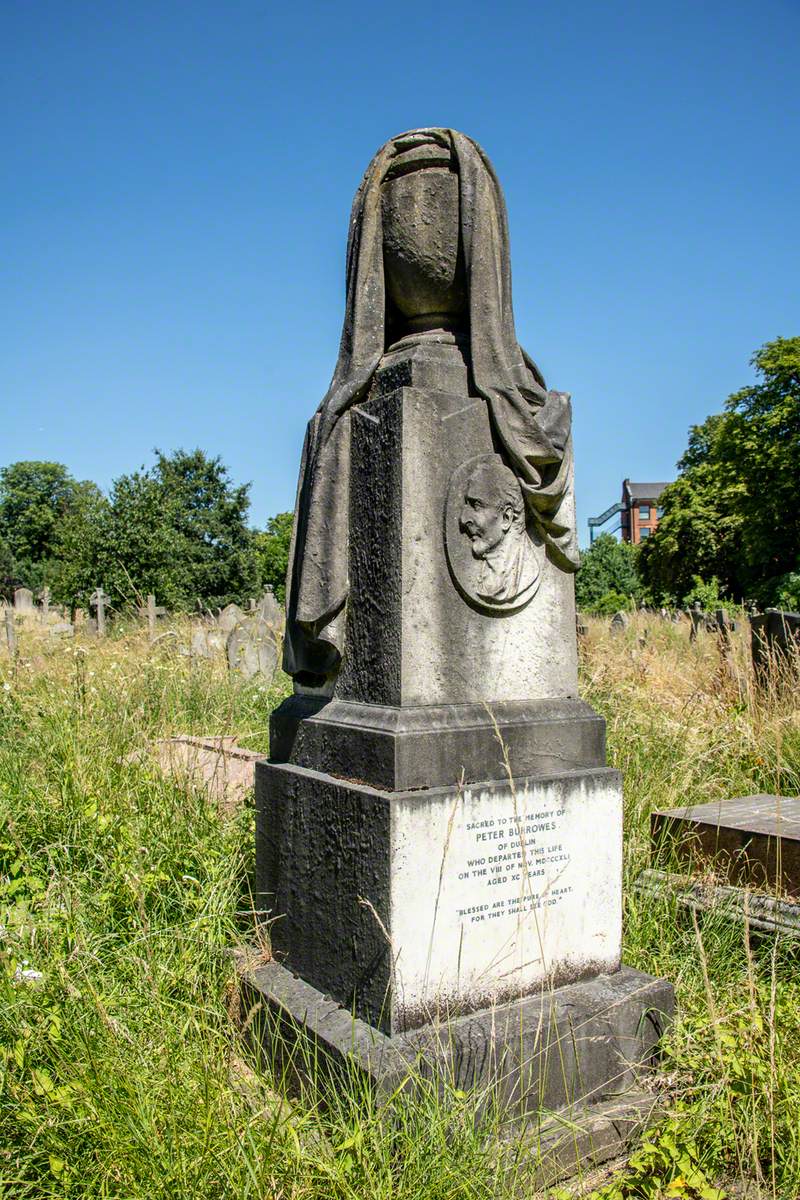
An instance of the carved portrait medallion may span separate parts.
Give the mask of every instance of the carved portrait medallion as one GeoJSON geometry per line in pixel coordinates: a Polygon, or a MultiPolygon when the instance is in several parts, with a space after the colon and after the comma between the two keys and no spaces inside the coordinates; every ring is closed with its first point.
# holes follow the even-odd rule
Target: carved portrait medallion
{"type": "Polygon", "coordinates": [[[535,545],[526,529],[526,508],[518,479],[498,454],[485,454],[467,460],[452,473],[447,495],[445,517],[445,544],[448,562],[455,582],[466,599],[487,612],[506,613],[520,609],[534,596],[540,583],[541,568],[535,545]]]}

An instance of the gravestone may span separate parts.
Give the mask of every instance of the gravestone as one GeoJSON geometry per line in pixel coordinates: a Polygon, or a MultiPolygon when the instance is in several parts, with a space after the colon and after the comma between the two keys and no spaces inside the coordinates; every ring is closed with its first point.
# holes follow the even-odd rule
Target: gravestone
{"type": "Polygon", "coordinates": [[[620,633],[627,629],[630,623],[629,615],[625,612],[620,610],[611,618],[610,627],[612,633],[620,633]]]}
{"type": "Polygon", "coordinates": [[[41,603],[41,616],[43,621],[47,622],[50,612],[50,600],[51,596],[49,587],[45,586],[42,590],[40,595],[41,603]]]}
{"type": "Polygon", "coordinates": [[[164,617],[168,614],[166,607],[157,605],[155,595],[151,593],[147,597],[147,602],[144,607],[140,607],[139,612],[141,616],[147,619],[148,624],[149,638],[151,642],[155,639],[156,622],[159,617],[164,617]]]}
{"type": "Polygon", "coordinates": [[[708,626],[708,620],[707,615],[701,608],[698,602],[687,612],[690,620],[690,642],[696,641],[698,632],[707,630],[708,626]]]}
{"type": "Polygon", "coordinates": [[[209,644],[207,629],[203,626],[194,626],[192,633],[190,651],[191,655],[198,658],[209,658],[213,657],[213,651],[209,644]]]}
{"type": "Polygon", "coordinates": [[[259,619],[276,631],[282,631],[284,623],[284,610],[275,597],[271,589],[267,589],[261,599],[255,607],[255,612],[259,619]]]}
{"type": "Polygon", "coordinates": [[[32,614],[35,610],[32,591],[26,587],[21,587],[14,590],[14,608],[17,613],[23,615],[32,614]]]}
{"type": "Polygon", "coordinates": [[[9,656],[14,659],[17,653],[17,640],[14,613],[12,609],[7,607],[5,610],[5,625],[6,639],[9,656]]]}
{"type": "Polygon", "coordinates": [[[241,623],[247,619],[245,612],[236,604],[231,603],[224,608],[220,613],[217,619],[217,624],[220,630],[227,635],[241,623]]]}
{"type": "Polygon", "coordinates": [[[560,1155],[592,1155],[587,1120],[602,1158],[618,1152],[624,1122],[607,1121],[596,1106],[613,1100],[631,1115],[652,1107],[636,1075],[651,1058],[673,994],[669,984],[621,965],[622,794],[620,773],[605,766],[605,723],[578,695],[574,570],[577,566],[569,396],[549,389],[514,335],[505,202],[487,158],[471,140],[452,130],[420,130],[392,139],[377,153],[357,194],[352,215],[344,337],[332,387],[310,424],[301,466],[283,660],[295,693],[272,714],[270,761],[256,765],[257,908],[269,912],[274,960],[245,974],[246,992],[288,1030],[304,1026],[326,1058],[352,1061],[380,1092],[394,1087],[414,1063],[490,1094],[514,1115],[535,1118],[542,1108],[562,1109],[560,1155]]]}
{"type": "Polygon", "coordinates": [[[90,606],[96,610],[97,632],[97,637],[105,637],[106,633],[106,621],[105,606],[109,598],[104,592],[102,587],[98,587],[93,593],[89,600],[90,606]]]}
{"type": "Polygon", "coordinates": [[[751,638],[751,654],[756,680],[760,686],[765,687],[771,682],[794,675],[800,666],[800,614],[776,609],[768,609],[762,614],[754,614],[750,616],[751,638]]]}
{"type": "Polygon", "coordinates": [[[257,676],[271,681],[278,663],[279,645],[272,629],[261,619],[247,621],[234,628],[228,636],[226,646],[229,668],[247,679],[251,679],[257,676]]]}

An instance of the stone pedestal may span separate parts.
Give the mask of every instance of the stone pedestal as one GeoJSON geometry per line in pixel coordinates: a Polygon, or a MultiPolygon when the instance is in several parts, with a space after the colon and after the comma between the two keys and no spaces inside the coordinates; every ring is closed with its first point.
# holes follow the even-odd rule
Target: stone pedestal
{"type": "Polygon", "coordinates": [[[605,724],[577,694],[577,653],[573,578],[552,563],[534,529],[528,528],[527,590],[493,607],[470,581],[479,576],[459,516],[473,462],[493,457],[495,448],[485,399],[474,394],[460,347],[453,340],[410,345],[384,357],[368,398],[351,413],[349,594],[344,659],[333,697],[296,694],[272,715],[271,761],[256,765],[258,907],[268,911],[275,963],[247,979],[285,1029],[303,1027],[333,1057],[360,1038],[371,1046],[363,1070],[381,1088],[401,1071],[458,1067],[460,1086],[490,1086],[516,1116],[619,1098],[652,1055],[658,1030],[672,1003],[670,985],[621,969],[622,792],[620,775],[605,766],[605,724]],[[515,1060],[513,1087],[505,1084],[508,1054],[515,1060]]]}
{"type": "Polygon", "coordinates": [[[621,787],[618,773],[605,768],[450,787],[388,792],[291,765],[258,764],[257,775],[259,888],[278,917],[270,929],[274,952],[308,982],[389,1035],[441,1018],[492,1006],[532,992],[619,969],[621,933],[621,787]]]}

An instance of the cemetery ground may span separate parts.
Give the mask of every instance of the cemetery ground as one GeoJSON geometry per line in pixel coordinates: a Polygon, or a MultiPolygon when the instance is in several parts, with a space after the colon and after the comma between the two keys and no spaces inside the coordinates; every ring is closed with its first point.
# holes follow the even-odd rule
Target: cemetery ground
{"type": "MultiPolygon", "coordinates": [[[[253,810],[221,810],[200,786],[165,776],[142,751],[153,739],[180,733],[234,735],[244,748],[267,751],[269,713],[290,686],[282,675],[270,686],[229,674],[224,657],[199,659],[178,653],[191,631],[173,621],[178,636],[150,644],[146,624],[121,619],[105,640],[49,640],[34,626],[19,628],[16,660],[0,663],[0,1197],[236,1198],[445,1200],[533,1194],[514,1142],[502,1142],[492,1120],[475,1129],[469,1096],[419,1091],[413,1102],[398,1094],[382,1112],[355,1081],[290,1097],[247,1045],[251,1015],[240,1007],[231,948],[252,941],[253,810]]],[[[625,961],[675,983],[678,1010],[654,1085],[663,1095],[666,1114],[629,1161],[551,1195],[590,1193],[607,1197],[796,1197],[800,1192],[800,947],[786,939],[752,938],[716,911],[697,916],[633,886],[648,861],[649,811],[758,792],[800,793],[800,710],[790,689],[760,694],[752,686],[744,631],[735,634],[727,663],[710,634],[689,643],[688,626],[637,615],[622,634],[610,634],[607,622],[591,620],[581,648],[583,693],[608,720],[609,761],[623,771],[625,790],[625,961]]]]}

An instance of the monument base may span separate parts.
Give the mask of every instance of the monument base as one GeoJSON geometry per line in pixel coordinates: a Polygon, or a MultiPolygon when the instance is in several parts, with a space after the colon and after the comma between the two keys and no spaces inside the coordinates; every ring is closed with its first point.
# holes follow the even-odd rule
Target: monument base
{"type": "Polygon", "coordinates": [[[444,787],[388,791],[291,763],[258,762],[256,774],[257,900],[269,912],[272,952],[305,980],[389,1036],[450,1016],[488,1008],[526,994],[619,970],[621,950],[622,800],[620,773],[605,766],[444,787]]]}
{"type": "Polygon", "coordinates": [[[496,1104],[508,1137],[522,1138],[528,1147],[531,1180],[545,1184],[619,1155],[657,1113],[657,1098],[646,1086],[646,1075],[655,1062],[659,1041],[674,1009],[672,984],[625,967],[615,973],[539,993],[512,1002],[389,1036],[358,1018],[274,960],[257,968],[242,964],[241,975],[247,1029],[256,1048],[285,1083],[315,1083],[320,1070],[329,1077],[363,1081],[384,1102],[405,1085],[409,1090],[430,1081],[476,1096],[476,1119],[496,1104]]]}

